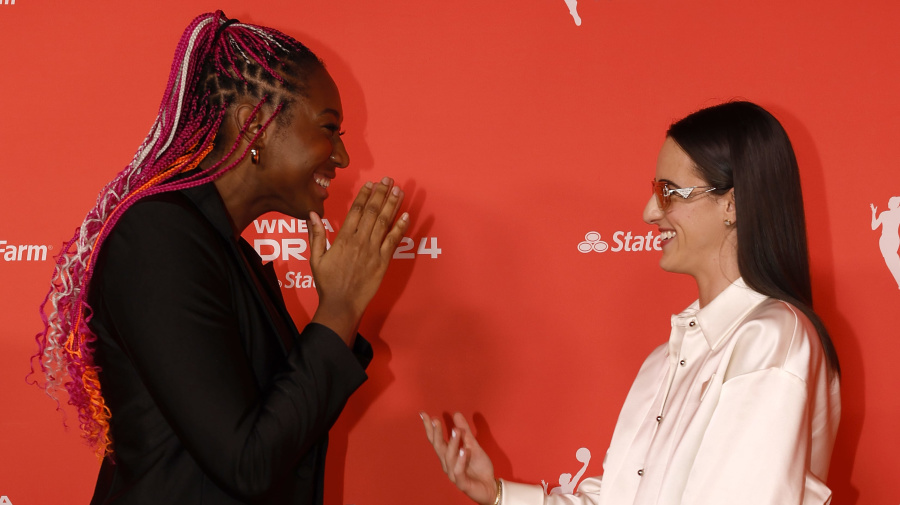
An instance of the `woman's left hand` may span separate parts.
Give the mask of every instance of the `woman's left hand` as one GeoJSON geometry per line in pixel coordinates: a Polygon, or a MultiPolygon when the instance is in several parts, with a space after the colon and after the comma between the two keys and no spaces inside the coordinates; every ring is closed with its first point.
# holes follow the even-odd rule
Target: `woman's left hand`
{"type": "Polygon", "coordinates": [[[441,422],[437,418],[433,419],[422,411],[420,415],[423,422],[428,440],[432,445],[441,463],[443,469],[453,483],[472,500],[482,505],[492,505],[497,495],[497,486],[492,462],[476,440],[464,416],[460,413],[455,413],[453,417],[454,424],[449,441],[445,441],[441,422]]]}

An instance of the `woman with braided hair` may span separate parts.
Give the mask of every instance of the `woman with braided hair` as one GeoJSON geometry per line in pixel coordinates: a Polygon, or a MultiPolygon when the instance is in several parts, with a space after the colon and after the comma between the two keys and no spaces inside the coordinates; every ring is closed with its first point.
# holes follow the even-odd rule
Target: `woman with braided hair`
{"type": "Polygon", "coordinates": [[[131,163],[101,191],[96,204],[59,256],[49,292],[41,308],[45,323],[36,357],[45,379],[40,385],[52,395],[64,389],[78,413],[80,428],[103,460],[92,504],[152,504],[322,503],[327,434],[351,394],[362,384],[373,351],[357,331],[363,312],[376,291],[410,219],[406,213],[396,218],[404,193],[389,178],[363,186],[328,251],[321,217],[330,182],[350,162],[341,137],[342,109],[338,90],[320,60],[302,44],[276,30],[238,22],[219,12],[197,16],[181,37],[157,120],[131,163]],[[310,261],[320,302],[310,323],[299,332],[287,312],[271,264],[265,266],[240,233],[257,217],[272,210],[309,221],[310,261]]]}

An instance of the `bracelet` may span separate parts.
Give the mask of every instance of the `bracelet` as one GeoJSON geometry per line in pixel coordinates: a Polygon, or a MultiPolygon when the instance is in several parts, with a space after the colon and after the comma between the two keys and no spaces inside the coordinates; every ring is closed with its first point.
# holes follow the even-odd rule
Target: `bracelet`
{"type": "Polygon", "coordinates": [[[497,488],[497,494],[493,503],[493,505],[500,505],[502,501],[502,484],[501,480],[498,478],[494,480],[496,480],[497,488]]]}

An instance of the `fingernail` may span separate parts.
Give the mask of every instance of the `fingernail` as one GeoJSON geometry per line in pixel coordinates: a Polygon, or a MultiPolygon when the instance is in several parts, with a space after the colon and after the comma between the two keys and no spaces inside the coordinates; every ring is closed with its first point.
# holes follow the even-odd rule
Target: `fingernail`
{"type": "Polygon", "coordinates": [[[424,421],[425,416],[424,412],[419,412],[419,417],[424,421]]]}
{"type": "Polygon", "coordinates": [[[384,177],[381,182],[385,185],[390,185],[391,181],[392,180],[388,177],[384,177]]]}
{"type": "Polygon", "coordinates": [[[400,192],[400,191],[399,187],[395,186],[392,189],[392,195],[395,196],[399,196],[400,192]]]}
{"type": "Polygon", "coordinates": [[[437,420],[435,419],[433,420],[432,421],[432,425],[435,429],[437,426],[437,420]]]}
{"type": "Polygon", "coordinates": [[[457,431],[455,428],[451,430],[451,436],[454,438],[458,437],[457,436],[457,431]]]}
{"type": "Polygon", "coordinates": [[[365,183],[365,187],[368,189],[372,189],[373,185],[374,184],[370,181],[369,181],[365,183]]]}
{"type": "Polygon", "coordinates": [[[464,456],[464,450],[462,447],[459,452],[459,456],[462,457],[464,456]]]}
{"type": "Polygon", "coordinates": [[[403,221],[408,221],[409,219],[409,214],[406,212],[404,212],[401,216],[400,220],[401,219],[403,221]]]}

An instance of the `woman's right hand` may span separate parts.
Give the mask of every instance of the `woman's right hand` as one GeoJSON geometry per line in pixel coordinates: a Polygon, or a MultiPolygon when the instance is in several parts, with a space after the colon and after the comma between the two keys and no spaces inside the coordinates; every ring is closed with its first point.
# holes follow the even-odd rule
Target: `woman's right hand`
{"type": "Polygon", "coordinates": [[[318,214],[310,213],[309,226],[310,232],[310,264],[319,298],[319,305],[312,321],[326,326],[339,335],[348,345],[352,345],[363,313],[379,287],[394,252],[409,224],[409,216],[405,213],[394,222],[405,193],[389,178],[385,178],[379,183],[368,183],[361,188],[350,209],[331,247],[326,249],[327,241],[323,224],[318,214]]]}
{"type": "Polygon", "coordinates": [[[464,416],[460,413],[454,413],[453,418],[454,425],[449,441],[445,441],[442,425],[439,419],[430,417],[422,411],[420,415],[424,424],[426,435],[437,455],[444,471],[455,485],[472,500],[482,505],[492,505],[497,497],[497,485],[491,460],[477,442],[464,416]]]}

